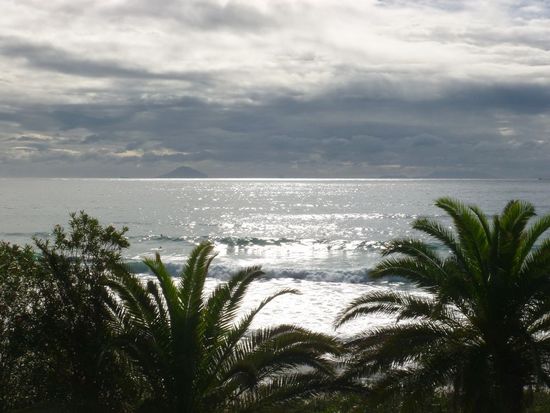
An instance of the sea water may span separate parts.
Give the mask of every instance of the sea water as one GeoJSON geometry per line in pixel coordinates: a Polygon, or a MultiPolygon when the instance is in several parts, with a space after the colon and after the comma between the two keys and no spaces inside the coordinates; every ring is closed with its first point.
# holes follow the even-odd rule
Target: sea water
{"type": "MultiPolygon", "coordinates": [[[[240,267],[260,264],[266,273],[265,279],[252,287],[245,306],[249,308],[266,296],[282,288],[295,288],[301,295],[283,296],[268,306],[256,320],[255,327],[283,323],[296,323],[318,331],[330,332],[337,313],[356,297],[374,289],[416,289],[398,278],[374,282],[369,277],[369,271],[379,260],[387,242],[395,238],[423,236],[411,230],[411,222],[421,216],[438,219],[446,225],[451,224],[443,212],[434,206],[434,200],[447,195],[477,205],[489,214],[499,213],[509,199],[521,199],[533,202],[539,214],[550,213],[550,182],[541,180],[303,180],[207,179],[203,180],[71,179],[6,179],[0,179],[0,239],[18,243],[30,242],[33,236],[47,237],[54,225],[67,223],[70,212],[83,210],[106,224],[129,227],[128,235],[131,246],[125,253],[125,258],[136,273],[148,277],[142,258],[158,253],[176,276],[193,246],[207,239],[213,242],[218,255],[210,272],[209,288],[226,279],[240,267]]],[[[391,322],[388,317],[374,316],[354,322],[339,332],[345,334],[391,322]]]]}

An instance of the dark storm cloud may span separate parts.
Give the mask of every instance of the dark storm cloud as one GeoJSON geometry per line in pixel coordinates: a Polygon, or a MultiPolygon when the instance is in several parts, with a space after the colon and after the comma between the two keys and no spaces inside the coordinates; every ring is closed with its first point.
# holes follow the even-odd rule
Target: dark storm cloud
{"type": "Polygon", "coordinates": [[[375,176],[397,174],[408,176],[531,176],[550,175],[550,56],[547,52],[550,22],[547,5],[537,2],[491,2],[432,0],[413,1],[397,0],[356,2],[332,0],[269,1],[265,0],[170,0],[158,5],[146,0],[108,2],[83,0],[46,3],[24,0],[6,5],[0,20],[0,159],[0,174],[25,174],[25,169],[52,174],[82,174],[155,176],[184,163],[215,176],[375,176]],[[31,34],[20,27],[35,27],[31,34]]]}
{"type": "Polygon", "coordinates": [[[510,114],[536,117],[550,105],[548,90],[525,85],[481,85],[464,84],[459,88],[449,88],[445,94],[430,100],[410,100],[405,102],[389,95],[382,100],[348,95],[348,88],[311,99],[275,99],[260,105],[233,105],[230,109],[221,104],[187,100],[160,104],[125,106],[123,110],[105,105],[73,105],[49,112],[63,131],[82,127],[93,132],[81,140],[87,146],[107,146],[100,150],[83,150],[79,152],[48,154],[49,158],[89,160],[117,160],[122,163],[200,162],[238,163],[247,161],[288,163],[301,162],[368,164],[382,166],[387,164],[416,167],[443,167],[454,164],[472,167],[488,161],[504,165],[512,159],[523,157],[525,162],[540,161],[548,158],[548,145],[521,136],[510,139],[495,114],[510,114]],[[97,113],[119,113],[109,122],[94,122],[97,113]],[[473,125],[464,125],[464,119],[468,119],[473,125]]]}
{"type": "Polygon", "coordinates": [[[28,65],[34,68],[82,77],[103,78],[147,79],[189,81],[203,83],[207,83],[211,77],[207,74],[190,72],[186,73],[154,72],[136,67],[126,67],[115,62],[94,60],[86,57],[84,52],[76,55],[49,44],[29,42],[18,38],[0,37],[0,55],[9,58],[21,59],[28,65]]]}
{"type": "Polygon", "coordinates": [[[94,134],[87,136],[82,140],[82,144],[92,145],[95,144],[102,142],[109,141],[111,137],[104,135],[103,135],[94,134]]]}
{"type": "MultiPolygon", "coordinates": [[[[459,96],[452,91],[442,97],[426,102],[407,102],[387,100],[385,104],[368,98],[342,97],[342,93],[336,93],[310,101],[291,101],[287,99],[275,101],[262,107],[243,107],[219,117],[215,123],[218,129],[207,133],[211,138],[211,156],[223,161],[243,161],[250,158],[266,161],[277,159],[288,161],[297,161],[317,157],[320,161],[363,162],[380,165],[385,164],[444,166],[450,163],[476,164],[496,155],[503,159],[525,155],[548,157],[548,152],[532,153],[525,143],[519,144],[501,135],[503,128],[495,114],[514,114],[516,104],[508,99],[500,100],[486,98],[502,94],[508,97],[509,86],[504,86],[504,92],[499,86],[482,88],[476,96],[475,88],[464,85],[459,96]],[[466,118],[472,125],[465,123],[466,118]]],[[[537,117],[549,101],[542,99],[548,94],[536,92],[530,100],[532,88],[528,86],[524,92],[510,97],[531,102],[521,107],[521,115],[537,117]]],[[[177,138],[164,140],[176,149],[193,148],[186,139],[177,138]]],[[[206,137],[200,141],[202,147],[209,144],[206,137]]],[[[523,90],[517,84],[513,90],[523,90]]],[[[521,140],[530,136],[517,136],[521,140]]],[[[214,114],[207,119],[217,119],[214,114]]]]}
{"type": "Polygon", "coordinates": [[[35,143],[44,142],[45,138],[43,137],[30,136],[24,135],[20,135],[22,136],[16,136],[7,138],[7,142],[8,141],[16,142],[21,144],[30,143],[35,143]]]}
{"type": "Polygon", "coordinates": [[[550,85],[518,84],[491,85],[476,84],[458,88],[454,87],[449,97],[452,98],[452,103],[459,105],[465,108],[480,109],[501,109],[516,113],[534,114],[547,112],[550,108],[550,85]]]}

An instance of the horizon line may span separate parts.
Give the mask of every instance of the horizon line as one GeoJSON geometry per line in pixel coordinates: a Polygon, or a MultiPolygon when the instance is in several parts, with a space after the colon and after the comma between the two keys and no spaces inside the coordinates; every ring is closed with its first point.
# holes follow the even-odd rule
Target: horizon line
{"type": "Polygon", "coordinates": [[[287,177],[283,178],[265,177],[224,177],[188,178],[169,178],[149,177],[145,178],[135,177],[52,177],[30,176],[0,176],[1,180],[12,179],[32,179],[55,180],[89,180],[134,181],[550,181],[550,178],[537,177],[493,178],[483,177],[485,178],[454,178],[450,177],[432,178],[425,177],[367,178],[329,178],[323,177],[315,178],[287,177]]]}

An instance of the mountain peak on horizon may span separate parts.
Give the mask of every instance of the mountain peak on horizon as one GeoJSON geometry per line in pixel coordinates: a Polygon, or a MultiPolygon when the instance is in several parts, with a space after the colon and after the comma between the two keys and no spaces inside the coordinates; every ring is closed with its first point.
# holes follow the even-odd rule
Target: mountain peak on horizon
{"type": "Polygon", "coordinates": [[[197,170],[190,167],[185,166],[181,166],[163,175],[159,176],[159,178],[207,178],[207,175],[197,170]]]}

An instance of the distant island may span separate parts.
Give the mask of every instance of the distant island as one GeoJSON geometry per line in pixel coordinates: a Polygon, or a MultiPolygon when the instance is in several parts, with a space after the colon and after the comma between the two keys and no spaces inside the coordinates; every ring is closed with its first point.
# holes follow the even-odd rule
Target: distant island
{"type": "Polygon", "coordinates": [[[181,166],[171,171],[158,177],[161,178],[207,178],[207,175],[197,170],[190,167],[185,166],[181,166]]]}

